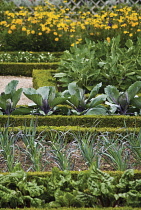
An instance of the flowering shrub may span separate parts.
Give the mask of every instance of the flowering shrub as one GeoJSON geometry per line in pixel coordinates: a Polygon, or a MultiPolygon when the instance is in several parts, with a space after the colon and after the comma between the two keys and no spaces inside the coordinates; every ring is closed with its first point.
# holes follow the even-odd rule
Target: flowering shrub
{"type": "Polygon", "coordinates": [[[29,11],[27,7],[20,7],[20,11],[10,12],[12,11],[5,11],[4,13],[5,19],[0,22],[1,32],[2,34],[0,42],[2,43],[1,50],[21,50],[44,51],[62,51],[67,49],[75,44],[85,42],[85,38],[89,38],[94,41],[107,39],[108,43],[113,36],[120,34],[122,38],[122,45],[127,37],[129,37],[134,41],[136,41],[136,37],[141,35],[141,14],[140,10],[136,11],[133,7],[123,6],[113,6],[113,8],[106,11],[103,10],[94,15],[90,11],[84,12],[85,11],[71,12],[68,8],[59,10],[53,5],[48,3],[44,6],[39,5],[34,8],[34,12],[29,11]]]}

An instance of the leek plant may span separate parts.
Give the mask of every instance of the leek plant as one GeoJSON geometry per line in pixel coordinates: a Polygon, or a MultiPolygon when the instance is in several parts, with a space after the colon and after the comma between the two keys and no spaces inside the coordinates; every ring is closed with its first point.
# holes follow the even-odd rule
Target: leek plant
{"type": "Polygon", "coordinates": [[[126,135],[125,136],[121,135],[116,135],[111,137],[110,135],[102,134],[100,140],[101,141],[103,142],[103,146],[104,148],[102,156],[103,156],[105,161],[112,166],[114,170],[120,171],[124,171],[129,168],[130,156],[130,151],[129,151],[127,146],[127,142],[125,141],[126,135]]]}
{"type": "Polygon", "coordinates": [[[15,145],[17,141],[17,135],[16,135],[11,131],[9,131],[9,123],[7,123],[7,124],[4,128],[0,128],[0,152],[2,156],[2,157],[6,163],[7,169],[10,172],[12,172],[15,164],[15,149],[16,149],[15,145]]]}
{"type": "Polygon", "coordinates": [[[90,166],[95,165],[96,168],[99,168],[100,166],[101,159],[101,155],[103,148],[101,145],[100,141],[97,141],[97,138],[96,133],[86,132],[85,134],[80,132],[77,132],[77,134],[74,134],[74,139],[80,152],[88,167],[92,167],[90,166]]]}
{"type": "MultiPolygon", "coordinates": [[[[48,155],[59,168],[59,169],[63,171],[66,170],[73,170],[74,168],[74,164],[73,157],[75,156],[74,154],[76,150],[70,145],[68,147],[68,142],[65,140],[67,139],[66,137],[68,133],[69,132],[60,132],[56,131],[51,134],[52,138],[49,142],[48,140],[48,146],[49,144],[50,148],[48,155]]],[[[72,143],[74,142],[70,143],[70,144],[74,144],[72,143]]]]}
{"type": "Polygon", "coordinates": [[[134,131],[132,134],[133,135],[128,135],[127,142],[128,140],[128,146],[132,154],[134,159],[135,159],[136,163],[140,165],[141,163],[141,129],[137,135],[134,131]]]}
{"type": "Polygon", "coordinates": [[[32,163],[32,165],[29,169],[29,170],[31,169],[35,171],[41,171],[42,169],[42,156],[44,151],[44,147],[42,143],[45,137],[45,135],[41,136],[41,132],[38,136],[37,133],[37,129],[36,131],[37,123],[32,120],[31,119],[30,126],[31,127],[26,127],[26,125],[24,130],[20,132],[20,136],[25,146],[25,148],[21,148],[22,151],[28,156],[32,163]]]}

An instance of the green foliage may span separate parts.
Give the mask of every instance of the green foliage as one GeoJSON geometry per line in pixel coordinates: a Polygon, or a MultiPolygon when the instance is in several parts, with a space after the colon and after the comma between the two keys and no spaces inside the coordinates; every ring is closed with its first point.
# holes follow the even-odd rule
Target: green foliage
{"type": "Polygon", "coordinates": [[[5,92],[0,94],[0,100],[1,114],[14,115],[27,114],[46,115],[57,114],[68,115],[72,114],[77,115],[96,115],[119,114],[124,114],[135,115],[140,114],[141,102],[141,96],[137,96],[136,94],[140,93],[141,85],[141,81],[137,81],[130,86],[128,88],[125,92],[121,92],[114,86],[110,85],[106,86],[105,90],[105,94],[97,95],[99,91],[100,87],[102,87],[102,82],[93,87],[88,96],[85,93],[84,88],[79,87],[76,82],[68,83],[68,89],[62,92],[58,92],[54,86],[44,86],[37,89],[31,88],[21,88],[17,90],[16,89],[18,82],[17,80],[12,80],[5,88],[5,92]],[[26,97],[34,102],[27,107],[22,106],[17,108],[16,106],[20,98],[22,91],[26,97]],[[109,105],[107,108],[104,104],[109,105]],[[66,104],[68,106],[61,106],[66,104]],[[111,108],[108,110],[109,106],[111,108]],[[106,98],[108,101],[107,103],[106,98]]]}
{"type": "Polygon", "coordinates": [[[104,151],[103,150],[102,156],[107,163],[110,164],[110,165],[114,170],[119,171],[124,171],[128,169],[130,167],[132,167],[130,156],[130,151],[128,150],[128,146],[126,142],[125,141],[126,136],[127,138],[127,134],[121,135],[123,134],[117,134],[119,133],[114,134],[111,136],[105,133],[103,134],[101,134],[100,138],[103,143],[104,151]]]}
{"type": "Polygon", "coordinates": [[[85,90],[79,87],[76,83],[77,82],[73,82],[68,85],[68,90],[64,91],[63,94],[66,99],[67,99],[66,101],[72,108],[71,112],[74,114],[79,115],[106,115],[107,110],[106,109],[104,106],[100,105],[101,104],[106,100],[106,96],[103,94],[96,96],[99,90],[99,89],[102,85],[102,83],[97,84],[91,91],[87,99],[86,100],[85,94],[85,90]]]}
{"type": "Polygon", "coordinates": [[[44,69],[46,70],[52,68],[52,69],[56,69],[58,66],[58,62],[50,63],[9,63],[5,62],[7,63],[0,62],[0,66],[1,72],[0,70],[0,75],[5,75],[22,76],[30,76],[31,78],[33,69],[44,69]]]}
{"type": "Polygon", "coordinates": [[[41,87],[36,90],[33,88],[25,88],[24,87],[23,92],[27,98],[28,98],[34,102],[33,107],[37,107],[37,108],[34,112],[34,109],[32,113],[45,115],[49,115],[56,111],[56,107],[57,105],[63,103],[65,100],[65,98],[61,95],[62,94],[57,92],[54,86],[43,86],[45,87],[41,87]]]}
{"type": "Polygon", "coordinates": [[[96,83],[93,82],[98,80],[96,79],[99,78],[100,74],[100,70],[98,65],[98,61],[99,55],[96,51],[97,51],[96,43],[89,40],[86,40],[86,44],[77,46],[76,44],[75,46],[70,48],[70,51],[66,50],[62,56],[61,55],[61,60],[59,64],[59,68],[58,69],[60,73],[56,73],[54,77],[59,78],[59,82],[61,82],[61,85],[66,87],[68,83],[70,83],[76,81],[79,86],[82,87],[88,88],[92,85],[96,83]]]}
{"type": "Polygon", "coordinates": [[[128,138],[126,138],[128,143],[128,147],[131,151],[133,155],[133,156],[137,161],[137,165],[141,163],[141,130],[139,130],[138,134],[133,133],[132,135],[128,135],[128,138]]]}
{"type": "Polygon", "coordinates": [[[74,133],[73,132],[74,140],[82,156],[85,161],[86,165],[87,163],[88,167],[91,167],[93,165],[95,165],[96,168],[99,168],[100,166],[101,157],[102,149],[102,143],[99,143],[101,142],[97,140],[97,136],[96,132],[88,132],[83,133],[79,131],[76,134],[74,133]]]}
{"type": "Polygon", "coordinates": [[[0,177],[0,208],[4,208],[9,207],[9,208],[40,207],[72,207],[108,207],[123,206],[140,207],[141,203],[140,199],[141,179],[134,179],[134,170],[126,170],[118,179],[114,177],[107,173],[101,171],[93,166],[89,171],[79,173],[75,181],[72,177],[72,174],[68,171],[61,172],[56,168],[53,169],[51,175],[48,177],[33,177],[28,180],[27,174],[21,170],[8,174],[1,174],[0,177]]]}
{"type": "Polygon", "coordinates": [[[18,140],[17,135],[16,135],[11,131],[10,133],[9,128],[9,121],[8,121],[4,128],[0,127],[0,152],[3,158],[6,163],[7,168],[9,172],[12,172],[14,167],[15,161],[15,152],[17,140],[18,140]]]}
{"type": "Polygon", "coordinates": [[[29,63],[33,63],[50,62],[57,62],[59,59],[60,58],[56,58],[53,53],[47,52],[39,52],[37,53],[33,52],[29,52],[25,51],[27,52],[22,51],[24,52],[18,51],[20,52],[0,52],[0,62],[14,62],[29,63]]]}
{"type": "Polygon", "coordinates": [[[105,89],[105,93],[109,102],[110,103],[106,103],[111,106],[111,110],[110,110],[112,114],[116,112],[120,114],[128,114],[132,115],[136,113],[134,112],[140,112],[141,104],[141,97],[136,96],[136,94],[140,93],[141,89],[141,81],[137,81],[130,86],[128,88],[125,92],[119,92],[119,90],[114,86],[108,85],[105,89]]]}
{"type": "Polygon", "coordinates": [[[126,88],[134,82],[141,79],[141,53],[140,46],[141,40],[138,36],[138,40],[135,45],[132,40],[128,39],[125,44],[125,48],[120,46],[120,36],[118,36],[114,38],[108,43],[107,41],[98,41],[98,43],[93,42],[89,40],[86,40],[86,44],[80,45],[76,45],[70,48],[70,51],[65,51],[61,58],[60,64],[58,69],[60,73],[56,73],[55,76],[60,81],[61,85],[66,87],[68,83],[75,81],[80,87],[84,87],[86,89],[90,89],[95,83],[102,82],[104,87],[109,84],[114,85],[120,89],[120,90],[124,90],[126,88]]]}
{"type": "Polygon", "coordinates": [[[0,109],[0,114],[13,114],[17,111],[14,110],[16,110],[16,106],[17,104],[20,99],[22,92],[22,88],[21,88],[17,90],[16,89],[18,82],[17,80],[12,80],[12,81],[8,83],[8,84],[5,88],[5,92],[2,92],[0,96],[0,105],[1,111],[0,109]]]}
{"type": "Polygon", "coordinates": [[[46,70],[42,69],[44,70],[34,69],[32,73],[33,87],[36,89],[40,88],[38,87],[49,86],[56,86],[56,82],[53,76],[53,73],[56,71],[51,69],[46,70]]]}
{"type": "Polygon", "coordinates": [[[43,153],[43,152],[45,148],[44,148],[42,143],[45,138],[46,134],[42,135],[42,133],[38,134],[37,133],[37,122],[34,123],[33,119],[32,121],[31,119],[30,125],[31,126],[27,128],[25,124],[25,129],[22,131],[21,129],[18,133],[18,138],[20,138],[23,142],[25,146],[25,148],[20,148],[22,151],[24,153],[29,157],[32,163],[32,166],[30,166],[30,170],[32,168],[33,171],[39,171],[43,170],[42,161],[41,161],[43,153]]]}
{"type": "Polygon", "coordinates": [[[73,143],[72,144],[71,146],[71,142],[68,148],[68,141],[66,140],[68,135],[69,135],[68,132],[54,131],[51,130],[50,133],[50,135],[47,135],[47,138],[51,140],[46,143],[50,146],[50,152],[49,150],[48,155],[59,168],[59,169],[63,171],[66,170],[73,170],[74,166],[74,163],[72,159],[75,154],[76,149],[72,147],[73,143]]]}
{"type": "Polygon", "coordinates": [[[10,174],[4,175],[0,175],[0,198],[1,196],[0,204],[0,208],[4,208],[7,207],[11,208],[22,207],[37,207],[41,206],[42,202],[42,201],[40,198],[40,197],[44,192],[45,191],[44,186],[40,185],[39,187],[35,182],[28,182],[27,179],[27,174],[21,170],[10,174]]]}

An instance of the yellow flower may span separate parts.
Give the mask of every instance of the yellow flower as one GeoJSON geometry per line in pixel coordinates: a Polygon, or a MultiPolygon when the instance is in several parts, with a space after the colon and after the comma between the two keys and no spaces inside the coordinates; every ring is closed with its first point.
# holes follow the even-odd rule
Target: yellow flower
{"type": "Polygon", "coordinates": [[[1,20],[0,25],[6,25],[8,23],[6,21],[2,21],[1,20]]]}
{"type": "Polygon", "coordinates": [[[83,41],[82,40],[82,38],[76,40],[79,42],[83,41]]]}
{"type": "Polygon", "coordinates": [[[74,46],[76,44],[72,43],[71,46],[74,46]]]}
{"type": "Polygon", "coordinates": [[[110,37],[107,37],[106,39],[109,44],[111,39],[110,38],[110,37]]]}
{"type": "Polygon", "coordinates": [[[137,29],[137,32],[140,32],[141,30],[141,29],[137,29]]]}
{"type": "Polygon", "coordinates": [[[58,35],[57,32],[52,33],[55,35],[58,35]]]}
{"type": "Polygon", "coordinates": [[[139,24],[137,23],[139,22],[134,22],[136,23],[131,23],[131,26],[134,27],[139,24]]]}
{"type": "Polygon", "coordinates": [[[30,34],[30,30],[29,30],[26,31],[28,36],[30,34]]]}
{"type": "Polygon", "coordinates": [[[130,33],[127,31],[122,32],[125,34],[130,33]]]}
{"type": "Polygon", "coordinates": [[[90,33],[90,35],[94,35],[94,33],[90,33]]]}
{"type": "Polygon", "coordinates": [[[40,33],[39,31],[38,35],[42,35],[41,31],[40,33]]]}
{"type": "Polygon", "coordinates": [[[104,28],[109,30],[111,27],[109,26],[107,26],[104,28]]]}
{"type": "Polygon", "coordinates": [[[26,27],[22,27],[22,31],[26,31],[26,27]]]}
{"type": "Polygon", "coordinates": [[[59,39],[60,38],[55,38],[55,41],[58,41],[59,39]]]}
{"type": "Polygon", "coordinates": [[[15,23],[21,25],[22,23],[22,19],[17,19],[16,18],[15,23]]]}
{"type": "Polygon", "coordinates": [[[112,26],[113,29],[117,29],[118,27],[119,26],[115,24],[113,25],[112,26]]]}
{"type": "Polygon", "coordinates": [[[130,33],[129,36],[132,37],[133,35],[133,33],[130,33]]]}
{"type": "Polygon", "coordinates": [[[12,30],[8,30],[8,34],[12,34],[12,30]]]}
{"type": "Polygon", "coordinates": [[[33,30],[32,29],[31,34],[35,34],[35,31],[33,30]]]}
{"type": "Polygon", "coordinates": [[[81,29],[86,29],[86,28],[82,23],[81,25],[81,29]]]}
{"type": "Polygon", "coordinates": [[[12,25],[10,28],[11,30],[15,30],[16,29],[16,25],[12,25]]]}
{"type": "Polygon", "coordinates": [[[125,24],[121,24],[121,27],[126,27],[128,25],[124,23],[125,24]]]}

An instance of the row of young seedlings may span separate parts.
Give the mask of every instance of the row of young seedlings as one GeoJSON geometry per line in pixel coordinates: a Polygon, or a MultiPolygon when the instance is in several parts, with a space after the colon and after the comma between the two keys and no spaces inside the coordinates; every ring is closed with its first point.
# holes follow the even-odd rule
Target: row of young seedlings
{"type": "Polygon", "coordinates": [[[133,115],[141,115],[141,96],[137,95],[141,92],[141,81],[137,81],[130,86],[125,92],[120,92],[115,86],[109,85],[104,88],[104,93],[99,95],[99,90],[102,86],[102,82],[93,87],[87,97],[85,91],[81,86],[80,88],[76,82],[69,83],[68,89],[62,92],[58,92],[54,86],[47,86],[41,87],[36,90],[33,88],[21,88],[17,90],[16,89],[18,82],[17,80],[12,80],[5,88],[5,92],[1,93],[0,98],[0,113],[1,115],[5,114],[10,115],[10,114],[15,115],[25,114],[44,115],[58,114],[63,115],[71,115],[69,114],[78,115],[110,115],[116,114],[133,115]],[[16,107],[20,99],[22,92],[23,92],[25,96],[33,102],[28,107],[24,106],[16,107]]]}
{"type": "Polygon", "coordinates": [[[134,132],[128,132],[123,134],[101,133],[93,132],[89,132],[83,133],[79,131],[74,133],[69,131],[65,132],[58,131],[50,129],[48,132],[43,132],[38,134],[37,129],[36,123],[32,121],[30,127],[26,127],[16,133],[10,130],[8,126],[1,128],[0,133],[0,160],[2,167],[0,172],[13,171],[15,165],[21,163],[22,168],[27,171],[45,171],[52,170],[52,167],[57,166],[61,170],[82,170],[87,169],[93,166],[93,165],[97,168],[105,170],[118,170],[123,171],[130,168],[136,169],[140,165],[141,161],[141,132],[138,133],[134,132]],[[69,143],[68,140],[71,136],[71,140],[69,143]]]}

